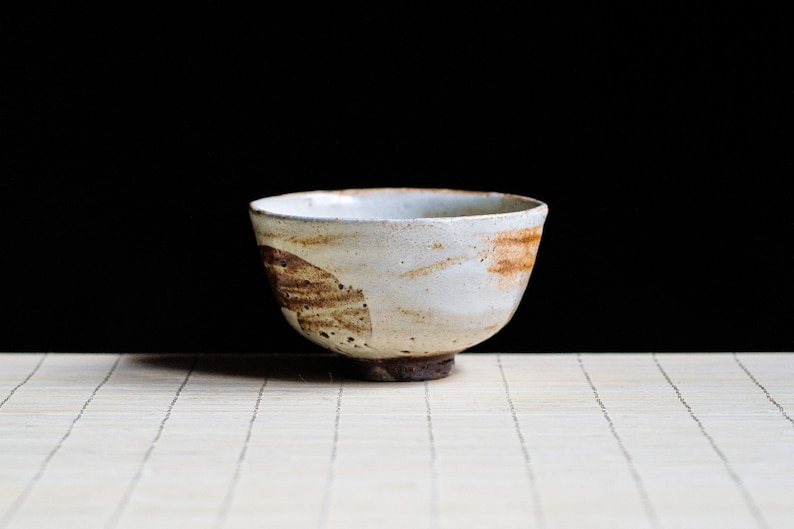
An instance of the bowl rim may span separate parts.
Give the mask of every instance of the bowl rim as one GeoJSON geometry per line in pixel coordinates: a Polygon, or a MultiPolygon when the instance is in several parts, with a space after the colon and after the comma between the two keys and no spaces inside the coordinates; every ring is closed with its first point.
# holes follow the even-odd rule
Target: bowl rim
{"type": "Polygon", "coordinates": [[[548,213],[548,204],[541,200],[525,195],[507,192],[435,187],[358,187],[331,189],[319,189],[291,192],[265,196],[249,202],[248,207],[251,214],[257,216],[317,222],[339,222],[364,223],[380,222],[397,223],[407,223],[419,221],[452,222],[462,219],[487,219],[529,214],[538,215],[545,218],[548,213]],[[361,217],[297,215],[276,212],[264,208],[260,204],[272,199],[308,196],[320,194],[328,194],[363,195],[371,193],[387,193],[390,192],[411,193],[409,192],[469,195],[473,197],[495,197],[513,199],[527,204],[526,208],[505,212],[442,216],[390,217],[361,217]]]}

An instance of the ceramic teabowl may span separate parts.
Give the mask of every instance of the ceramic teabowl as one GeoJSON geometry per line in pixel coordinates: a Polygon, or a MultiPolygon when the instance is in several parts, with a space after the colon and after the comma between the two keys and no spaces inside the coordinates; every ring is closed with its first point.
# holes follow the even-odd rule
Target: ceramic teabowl
{"type": "Polygon", "coordinates": [[[534,265],[548,208],[544,202],[528,197],[503,193],[440,189],[402,188],[375,188],[302,192],[266,197],[250,203],[249,212],[264,267],[274,295],[288,323],[305,338],[345,358],[354,377],[379,381],[411,381],[443,378],[452,372],[455,355],[493,336],[510,321],[524,294],[534,265]]]}

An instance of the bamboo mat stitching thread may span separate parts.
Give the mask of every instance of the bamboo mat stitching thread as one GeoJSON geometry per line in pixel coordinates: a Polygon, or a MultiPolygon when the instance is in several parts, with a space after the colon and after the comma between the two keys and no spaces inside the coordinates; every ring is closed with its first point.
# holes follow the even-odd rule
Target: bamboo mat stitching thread
{"type": "Polygon", "coordinates": [[[214,525],[215,529],[221,529],[225,524],[239,480],[242,468],[249,446],[254,424],[256,421],[259,410],[268,379],[266,375],[260,388],[249,423],[245,439],[236,463],[235,471],[229,484],[225,496],[214,525]]]}
{"type": "Polygon", "coordinates": [[[321,529],[327,527],[330,511],[331,495],[335,479],[335,475],[337,459],[337,453],[342,405],[342,399],[345,385],[340,383],[338,391],[335,414],[333,438],[328,472],[326,482],[318,525],[321,529]]]}
{"type": "Polygon", "coordinates": [[[144,469],[156,446],[172,413],[173,409],[194,371],[197,361],[198,356],[194,355],[191,365],[185,377],[178,388],[168,407],[164,417],[161,421],[157,432],[140,462],[136,473],[133,477],[126,490],[116,507],[106,525],[108,529],[115,527],[118,523],[132,496],[143,474],[144,469]]]}
{"type": "Polygon", "coordinates": [[[765,529],[770,527],[766,521],[752,496],[746,488],[741,478],[733,468],[724,452],[720,449],[713,438],[706,430],[700,419],[696,415],[691,407],[685,399],[679,389],[665,370],[660,363],[656,353],[652,353],[652,357],[656,365],[668,383],[675,392],[678,399],[686,409],[689,415],[696,423],[701,433],[706,439],[722,463],[725,469],[745,501],[751,514],[755,520],[758,526],[765,529]]]}
{"type": "Polygon", "coordinates": [[[9,401],[16,391],[26,384],[37,372],[44,361],[48,354],[46,353],[42,355],[38,362],[31,372],[18,384],[13,388],[11,390],[7,396],[3,400],[0,404],[0,409],[9,401]]]}
{"type": "Polygon", "coordinates": [[[433,430],[432,411],[430,400],[429,385],[428,381],[424,381],[424,390],[428,436],[430,455],[431,485],[431,516],[430,523],[431,529],[435,529],[439,527],[439,499],[438,486],[439,478],[438,473],[437,456],[434,433],[433,430]]]}
{"type": "Polygon", "coordinates": [[[610,431],[618,446],[627,464],[639,494],[648,518],[649,523],[656,528],[661,528],[659,520],[642,479],[635,465],[632,457],[617,431],[616,427],[589,374],[584,364],[580,353],[577,353],[577,360],[581,370],[584,375],[596,401],[600,408],[602,413],[608,424],[610,431]]]}
{"type": "Polygon", "coordinates": [[[777,402],[767,390],[756,378],[749,370],[739,359],[736,353],[734,351],[733,357],[737,363],[755,385],[762,390],[766,397],[780,412],[786,420],[794,426],[794,420],[787,413],[782,405],[777,402]]]}
{"type": "Polygon", "coordinates": [[[532,462],[525,438],[524,438],[511,394],[510,389],[501,359],[501,354],[497,353],[496,357],[497,363],[510,412],[523,455],[525,469],[529,483],[531,496],[532,496],[534,512],[538,527],[542,529],[547,526],[545,515],[541,502],[532,462]]]}
{"type": "Polygon", "coordinates": [[[69,437],[78,422],[83,416],[96,395],[109,379],[116,369],[123,355],[120,353],[104,378],[94,389],[70,424],[66,431],[52,450],[47,455],[37,471],[20,494],[11,505],[7,512],[0,521],[0,527],[6,527],[14,517],[25,501],[35,486],[44,474],[49,464],[69,437]]]}

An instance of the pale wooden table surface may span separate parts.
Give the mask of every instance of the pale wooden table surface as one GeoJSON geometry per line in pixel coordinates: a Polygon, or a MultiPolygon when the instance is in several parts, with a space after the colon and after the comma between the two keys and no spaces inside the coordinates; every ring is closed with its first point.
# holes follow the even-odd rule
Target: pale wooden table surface
{"type": "Polygon", "coordinates": [[[0,527],[5,528],[369,528],[676,528],[794,528],[794,353],[608,354],[460,354],[451,377],[425,383],[367,383],[343,378],[331,357],[1,353],[0,358],[0,527]]]}

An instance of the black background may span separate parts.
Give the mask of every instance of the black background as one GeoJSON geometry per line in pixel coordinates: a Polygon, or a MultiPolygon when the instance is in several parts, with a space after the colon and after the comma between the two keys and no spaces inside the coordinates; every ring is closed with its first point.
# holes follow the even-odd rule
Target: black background
{"type": "Polygon", "coordinates": [[[247,214],[247,202],[267,195],[300,190],[393,185],[464,188],[525,194],[546,201],[551,207],[537,263],[522,305],[510,324],[476,351],[584,351],[789,350],[794,349],[792,268],[794,261],[791,178],[792,20],[779,12],[693,4],[679,12],[660,7],[578,7],[557,3],[513,7],[316,6],[251,8],[196,1],[181,7],[56,7],[40,4],[24,15],[4,18],[5,77],[0,143],[2,159],[3,315],[0,346],[3,350],[233,352],[317,350],[286,325],[269,293],[247,214]]]}

